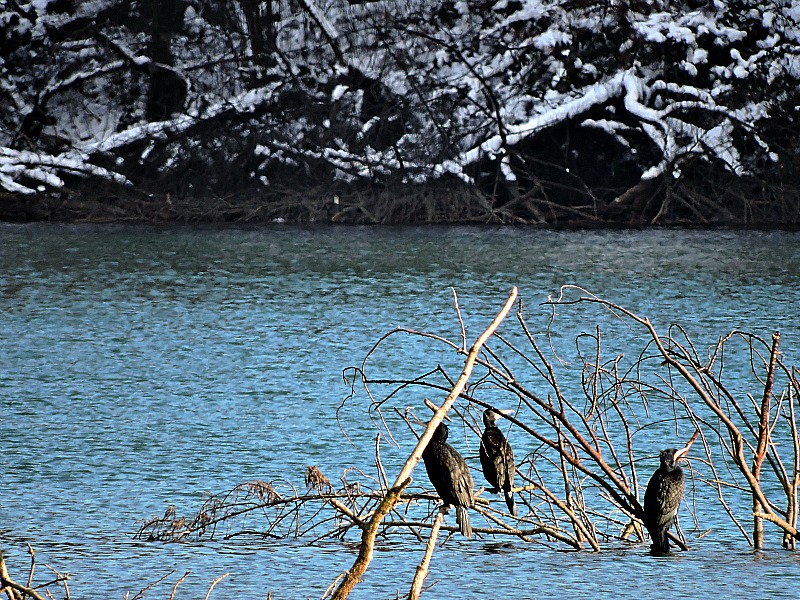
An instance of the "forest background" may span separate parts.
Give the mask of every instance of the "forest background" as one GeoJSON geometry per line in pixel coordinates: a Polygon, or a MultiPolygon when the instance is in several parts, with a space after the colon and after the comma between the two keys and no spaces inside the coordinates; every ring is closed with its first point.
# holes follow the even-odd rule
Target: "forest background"
{"type": "Polygon", "coordinates": [[[487,1],[254,0],[149,2],[141,0],[8,0],[0,4],[0,220],[187,222],[518,223],[552,226],[715,226],[796,228],[800,222],[798,162],[800,143],[800,2],[792,0],[684,1],[511,0],[487,1]]]}

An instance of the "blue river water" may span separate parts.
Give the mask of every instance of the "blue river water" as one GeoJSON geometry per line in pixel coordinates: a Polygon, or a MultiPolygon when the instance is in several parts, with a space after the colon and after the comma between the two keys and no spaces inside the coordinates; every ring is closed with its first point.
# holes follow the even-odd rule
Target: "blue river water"
{"type": "MultiPolygon", "coordinates": [[[[0,466],[0,544],[13,578],[27,580],[27,542],[35,548],[40,576],[45,563],[70,574],[71,598],[125,598],[166,575],[145,597],[168,598],[178,577],[191,570],[174,597],[203,599],[212,580],[229,573],[212,591],[218,598],[319,598],[339,573],[350,567],[358,549],[352,540],[308,545],[308,540],[248,538],[179,543],[147,542],[133,538],[141,523],[174,503],[181,514],[191,514],[207,496],[251,479],[284,479],[303,489],[304,468],[315,464],[334,481],[349,465],[369,469],[374,462],[375,428],[366,414],[365,398],[352,400],[336,419],[336,411],[350,391],[342,379],[343,369],[359,364],[382,335],[399,326],[460,337],[451,288],[455,288],[471,343],[517,285],[534,335],[546,334],[550,310],[541,303],[570,283],[650,318],[661,329],[679,322],[703,348],[735,328],[766,338],[779,330],[785,359],[800,357],[800,234],[779,232],[682,231],[548,231],[508,228],[424,227],[320,227],[214,228],[72,225],[0,225],[0,466]]],[[[712,533],[690,541],[691,551],[657,559],[648,555],[646,545],[611,544],[599,553],[505,540],[453,538],[434,554],[425,598],[691,598],[796,598],[800,583],[800,554],[782,550],[778,532],[768,524],[766,550],[755,553],[727,520],[700,507],[698,528],[712,533]]],[[[353,598],[391,598],[406,594],[424,546],[408,536],[384,542],[353,598]]],[[[407,335],[372,357],[380,373],[402,377],[459,357],[453,354],[427,356],[428,346],[407,335]]],[[[606,313],[560,308],[553,333],[565,343],[600,323],[625,353],[627,328],[606,313]]],[[[403,462],[405,450],[386,446],[384,460],[390,472],[403,462]]],[[[703,505],[708,494],[693,492],[703,505]]]]}

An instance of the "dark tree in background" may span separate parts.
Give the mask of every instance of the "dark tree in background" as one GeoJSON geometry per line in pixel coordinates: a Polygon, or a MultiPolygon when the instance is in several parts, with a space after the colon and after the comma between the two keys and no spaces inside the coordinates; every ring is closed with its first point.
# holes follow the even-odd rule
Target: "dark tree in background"
{"type": "Polygon", "coordinates": [[[146,118],[151,121],[164,120],[183,110],[188,91],[187,82],[175,71],[172,50],[173,36],[182,30],[183,16],[189,3],[179,1],[164,1],[160,2],[142,2],[142,10],[150,35],[148,52],[151,60],[149,72],[150,88],[147,101],[146,118]]]}

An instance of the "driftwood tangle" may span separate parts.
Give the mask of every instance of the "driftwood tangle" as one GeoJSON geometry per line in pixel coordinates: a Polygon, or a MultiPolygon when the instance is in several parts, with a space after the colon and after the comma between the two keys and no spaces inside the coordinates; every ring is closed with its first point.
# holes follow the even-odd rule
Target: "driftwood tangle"
{"type": "Polygon", "coordinates": [[[457,529],[447,524],[424,477],[412,482],[411,475],[431,432],[446,413],[476,455],[483,409],[516,407],[507,432],[518,453],[517,517],[508,514],[501,498],[478,491],[472,513],[477,537],[493,537],[601,552],[606,545],[646,543],[642,529],[641,482],[656,468],[659,448],[643,445],[643,432],[656,428],[654,439],[673,440],[676,448],[699,430],[699,438],[690,454],[689,484],[681,512],[690,514],[692,542],[680,528],[669,535],[682,551],[707,535],[693,503],[716,501],[747,543],[760,549],[767,535],[763,522],[773,523],[785,548],[794,550],[797,540],[797,491],[800,478],[800,439],[795,414],[800,391],[800,370],[784,363],[778,332],[769,341],[738,329],[723,335],[702,354],[683,328],[674,324],[663,334],[650,319],[572,285],[541,305],[552,312],[542,337],[535,335],[514,290],[493,322],[471,347],[467,347],[467,328],[454,292],[459,338],[455,341],[438,334],[400,327],[382,336],[359,365],[344,372],[352,390],[342,409],[366,395],[369,414],[379,430],[375,447],[375,474],[349,467],[335,486],[316,466],[307,470],[305,491],[281,481],[243,483],[222,495],[211,497],[193,518],[178,517],[174,509],[143,524],[139,537],[160,540],[260,535],[278,538],[294,536],[314,541],[326,538],[343,539],[355,533],[361,538],[359,555],[353,567],[334,581],[326,594],[343,599],[368,569],[376,539],[402,535],[427,545],[410,587],[409,598],[419,597],[440,529],[449,535],[457,529]],[[374,372],[373,355],[409,335],[457,360],[423,367],[417,376],[401,379],[374,372]],[[392,484],[381,460],[380,440],[405,437],[421,422],[428,423],[392,484]],[[599,324],[587,333],[583,323],[610,318],[626,327],[625,352],[615,350],[615,341],[599,324]],[[567,358],[556,330],[573,311],[581,324],[567,358]],[[446,397],[431,419],[415,417],[416,410],[426,415],[424,396],[446,397]],[[516,321],[497,328],[516,303],[516,321]],[[743,376],[749,378],[746,390],[740,389],[743,376]],[[631,344],[640,344],[638,354],[630,352],[631,344]]]}

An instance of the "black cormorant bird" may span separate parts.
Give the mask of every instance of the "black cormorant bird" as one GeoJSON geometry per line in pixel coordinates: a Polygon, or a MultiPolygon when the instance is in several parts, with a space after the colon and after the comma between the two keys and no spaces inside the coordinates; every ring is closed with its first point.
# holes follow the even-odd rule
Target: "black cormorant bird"
{"type": "Polygon", "coordinates": [[[694,440],[694,436],[687,446],[677,450],[673,448],[662,450],[660,454],[660,465],[651,478],[647,486],[644,498],[644,524],[652,540],[651,551],[658,554],[669,552],[670,548],[667,532],[674,522],[677,511],[684,492],[684,478],[683,471],[678,464],[679,460],[684,460],[694,440]]]}
{"type": "Polygon", "coordinates": [[[485,478],[492,487],[489,491],[493,493],[503,493],[506,503],[511,514],[516,516],[515,502],[511,491],[515,474],[515,466],[513,450],[501,431],[496,425],[496,418],[502,414],[491,408],[487,408],[483,413],[484,431],[481,438],[480,453],[480,460],[485,478]]]}
{"type": "Polygon", "coordinates": [[[448,426],[444,423],[440,423],[434,432],[430,441],[422,454],[428,476],[432,484],[445,505],[456,506],[456,519],[461,533],[466,537],[472,537],[472,531],[467,508],[473,505],[473,479],[464,458],[450,445],[446,442],[448,435],[448,426]]]}

